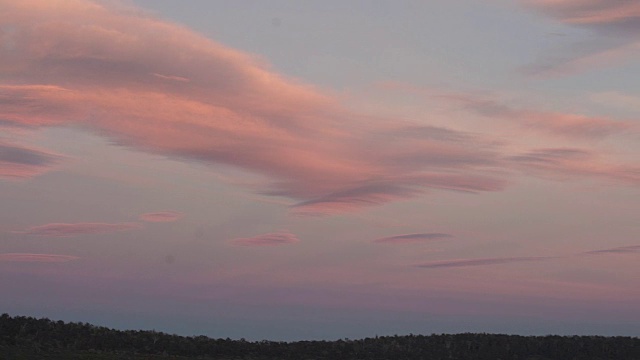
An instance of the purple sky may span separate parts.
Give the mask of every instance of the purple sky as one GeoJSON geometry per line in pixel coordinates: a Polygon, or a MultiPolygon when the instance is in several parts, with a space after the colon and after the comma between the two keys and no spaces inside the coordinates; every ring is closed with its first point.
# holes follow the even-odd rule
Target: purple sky
{"type": "Polygon", "coordinates": [[[640,3],[634,1],[580,0],[342,2],[125,0],[0,0],[0,312],[90,322],[107,326],[248,339],[327,339],[408,333],[475,332],[638,335],[640,331],[640,87],[633,74],[640,73],[640,3]]]}

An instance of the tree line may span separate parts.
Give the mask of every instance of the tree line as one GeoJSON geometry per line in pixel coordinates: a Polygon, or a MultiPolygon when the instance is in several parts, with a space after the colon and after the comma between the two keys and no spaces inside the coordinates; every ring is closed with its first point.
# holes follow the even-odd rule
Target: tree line
{"type": "Polygon", "coordinates": [[[640,359],[640,339],[636,337],[571,336],[526,336],[470,333],[450,335],[446,334],[391,336],[384,336],[354,340],[344,339],[333,341],[296,341],[292,342],[215,339],[204,336],[180,336],[154,331],[116,330],[84,323],[66,322],[3,314],[0,318],[0,359],[160,359],[171,358],[235,360],[245,359],[250,360],[384,360],[391,359],[422,360],[456,359],[461,360],[505,360],[509,359],[534,360],[636,360],[640,359]]]}

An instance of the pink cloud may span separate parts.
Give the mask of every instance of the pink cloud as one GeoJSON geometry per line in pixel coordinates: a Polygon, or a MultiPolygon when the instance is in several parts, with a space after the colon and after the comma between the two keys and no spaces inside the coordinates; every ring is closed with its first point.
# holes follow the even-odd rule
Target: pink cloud
{"type": "Polygon", "coordinates": [[[633,130],[634,126],[628,122],[615,120],[602,117],[591,117],[579,114],[544,111],[513,107],[490,97],[467,94],[442,94],[436,96],[461,105],[464,109],[486,117],[497,118],[516,123],[526,129],[565,138],[584,139],[599,139],[633,130]]]}
{"type": "Polygon", "coordinates": [[[525,153],[508,157],[508,160],[514,163],[518,167],[537,176],[546,177],[560,180],[564,180],[579,177],[595,177],[636,186],[640,184],[640,166],[632,166],[621,164],[617,164],[602,159],[594,152],[576,148],[546,148],[542,149],[535,149],[525,153]]]}
{"type": "Polygon", "coordinates": [[[4,143],[0,142],[0,178],[15,179],[21,179],[30,178],[44,173],[50,170],[54,165],[58,163],[61,158],[59,155],[32,148],[4,143]]]}
{"type": "Polygon", "coordinates": [[[182,77],[178,76],[166,75],[154,73],[152,75],[162,79],[175,81],[184,82],[188,82],[191,81],[187,78],[182,77]]]}
{"type": "MultiPolygon", "coordinates": [[[[76,124],[110,138],[114,143],[178,159],[235,166],[264,176],[269,183],[256,191],[262,194],[287,198],[294,213],[305,215],[320,215],[347,212],[413,198],[439,190],[473,193],[503,190],[511,182],[504,176],[523,164],[504,158],[502,145],[477,135],[439,127],[421,125],[353,113],[340,104],[336,97],[273,72],[267,64],[251,55],[231,49],[174,24],[159,20],[140,11],[120,10],[86,0],[58,1],[33,0],[19,1],[0,0],[3,6],[0,24],[14,30],[0,34],[0,42],[13,44],[0,47],[0,70],[5,80],[0,85],[0,117],[4,122],[30,127],[76,124]]],[[[602,118],[514,108],[489,100],[460,97],[454,100],[475,112],[518,122],[525,128],[566,138],[596,139],[628,131],[630,124],[602,118]]],[[[600,170],[630,178],[629,183],[635,183],[633,171],[621,167],[600,170]]]]}
{"type": "Polygon", "coordinates": [[[4,261],[7,262],[35,262],[58,263],[62,263],[71,261],[79,259],[79,257],[67,255],[43,254],[21,253],[4,253],[0,255],[0,262],[4,261]]]}
{"type": "Polygon", "coordinates": [[[184,215],[183,213],[172,211],[164,211],[160,212],[156,212],[141,214],[139,217],[140,220],[148,222],[172,222],[177,220],[183,217],[184,215]]]}
{"type": "Polygon", "coordinates": [[[579,44],[563,54],[528,66],[525,70],[528,74],[541,75],[565,75],[595,67],[610,66],[632,56],[638,56],[640,52],[640,4],[635,1],[586,0],[528,0],[524,2],[530,7],[565,24],[589,29],[603,36],[596,41],[585,44],[579,44]]]}
{"type": "Polygon", "coordinates": [[[380,238],[373,240],[374,243],[387,244],[398,244],[417,243],[432,242],[436,240],[448,239],[453,237],[453,235],[442,233],[413,233],[411,234],[406,234],[387,237],[380,238]]]}
{"type": "Polygon", "coordinates": [[[549,259],[552,257],[503,257],[499,258],[490,258],[468,259],[461,259],[438,261],[434,261],[415,265],[415,267],[432,269],[437,268],[467,267],[493,265],[515,263],[540,261],[549,259]]]}
{"type": "Polygon", "coordinates": [[[101,234],[138,229],[142,227],[142,225],[138,223],[52,223],[48,224],[32,227],[20,232],[29,235],[56,237],[67,237],[92,234],[101,234]]]}
{"type": "Polygon", "coordinates": [[[303,214],[322,214],[349,211],[418,196],[433,189],[475,192],[501,190],[507,183],[493,171],[499,157],[494,144],[473,139],[472,135],[435,127],[422,127],[419,132],[408,131],[413,126],[400,126],[395,119],[379,119],[354,113],[341,106],[335,97],[274,72],[262,61],[250,55],[226,47],[181,27],[155,18],[139,11],[119,11],[102,4],[83,0],[62,1],[34,0],[16,2],[0,0],[3,8],[0,24],[14,29],[1,34],[0,41],[13,43],[12,47],[0,47],[0,70],[6,80],[0,86],[2,97],[1,118],[8,122],[32,127],[77,124],[109,137],[119,144],[180,159],[196,160],[211,164],[227,164],[265,175],[271,182],[261,193],[289,198],[295,202],[294,211],[303,214]]]}
{"type": "Polygon", "coordinates": [[[300,241],[295,235],[287,232],[278,232],[274,233],[269,233],[247,238],[239,238],[229,241],[234,245],[238,246],[251,247],[276,246],[296,243],[300,241]]]}
{"type": "Polygon", "coordinates": [[[521,72],[525,75],[544,78],[550,78],[574,75],[595,69],[611,67],[623,65],[631,59],[640,55],[640,41],[627,41],[621,42],[617,40],[610,41],[602,41],[596,44],[587,43],[574,46],[560,54],[545,58],[521,68],[521,72]]]}
{"type": "Polygon", "coordinates": [[[542,11],[564,22],[572,24],[591,25],[605,25],[626,28],[630,31],[634,25],[640,30],[640,4],[634,1],[591,0],[527,0],[529,5],[542,11]]]}

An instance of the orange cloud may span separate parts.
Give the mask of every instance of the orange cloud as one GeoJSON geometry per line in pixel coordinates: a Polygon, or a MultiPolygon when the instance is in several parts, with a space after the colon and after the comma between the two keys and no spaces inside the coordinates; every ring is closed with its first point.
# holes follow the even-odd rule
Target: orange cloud
{"type": "Polygon", "coordinates": [[[79,259],[79,257],[67,255],[43,254],[21,253],[4,253],[0,255],[0,262],[4,261],[9,262],[35,262],[58,263],[62,263],[71,261],[79,259]]]}
{"type": "Polygon", "coordinates": [[[142,227],[140,223],[71,223],[52,223],[48,224],[32,227],[20,232],[29,235],[56,237],[66,237],[93,234],[101,234],[138,229],[142,227]]]}
{"type": "Polygon", "coordinates": [[[239,238],[229,241],[234,245],[238,246],[251,247],[276,246],[296,243],[300,241],[295,235],[287,232],[278,232],[274,233],[269,233],[247,238],[239,238]]]}

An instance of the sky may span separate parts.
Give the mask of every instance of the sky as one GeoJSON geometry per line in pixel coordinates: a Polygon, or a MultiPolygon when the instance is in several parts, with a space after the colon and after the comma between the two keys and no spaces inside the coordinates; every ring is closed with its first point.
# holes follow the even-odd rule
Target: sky
{"type": "Polygon", "coordinates": [[[279,340],[359,338],[378,335],[481,332],[535,335],[553,334],[640,335],[640,86],[634,74],[640,73],[640,1],[621,0],[518,0],[346,1],[0,0],[0,312],[90,323],[122,329],[151,329],[184,335],[279,340]]]}

